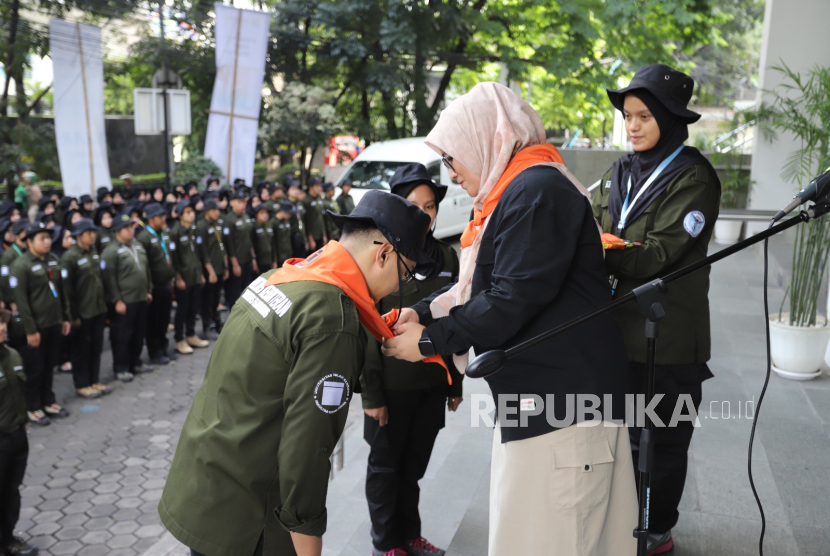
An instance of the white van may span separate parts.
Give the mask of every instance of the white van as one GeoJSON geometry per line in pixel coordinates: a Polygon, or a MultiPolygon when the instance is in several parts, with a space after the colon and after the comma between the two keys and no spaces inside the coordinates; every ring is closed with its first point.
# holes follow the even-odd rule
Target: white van
{"type": "Polygon", "coordinates": [[[371,189],[380,189],[389,190],[389,181],[398,167],[411,163],[422,163],[435,181],[448,186],[447,194],[440,204],[434,235],[437,239],[461,234],[468,223],[473,205],[473,199],[458,185],[451,180],[447,169],[442,165],[440,156],[424,144],[424,137],[385,141],[372,144],[360,153],[337,182],[338,189],[335,196],[340,194],[339,186],[346,178],[352,181],[351,195],[357,205],[365,192],[371,189]]]}

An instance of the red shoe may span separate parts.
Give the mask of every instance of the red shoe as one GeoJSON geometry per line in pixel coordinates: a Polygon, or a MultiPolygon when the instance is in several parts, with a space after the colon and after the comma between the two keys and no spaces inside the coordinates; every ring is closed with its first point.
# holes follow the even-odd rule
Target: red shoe
{"type": "Polygon", "coordinates": [[[438,548],[430,543],[424,537],[420,537],[417,539],[406,542],[406,552],[407,556],[445,556],[445,550],[438,548]]]}
{"type": "Polygon", "coordinates": [[[379,550],[373,549],[371,556],[408,556],[406,551],[396,548],[392,550],[384,552],[379,550]]]}
{"type": "Polygon", "coordinates": [[[647,549],[647,556],[654,556],[666,553],[673,550],[674,545],[671,535],[671,530],[661,535],[650,534],[648,538],[647,549]]]}

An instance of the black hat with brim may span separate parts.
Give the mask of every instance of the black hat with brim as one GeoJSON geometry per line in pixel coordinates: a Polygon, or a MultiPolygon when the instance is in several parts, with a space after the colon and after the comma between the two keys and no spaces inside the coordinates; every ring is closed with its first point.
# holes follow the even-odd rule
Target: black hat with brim
{"type": "Polygon", "coordinates": [[[420,185],[427,185],[434,190],[437,204],[441,202],[445,196],[447,191],[447,186],[436,183],[432,178],[424,165],[419,163],[413,163],[398,167],[389,182],[391,192],[396,195],[406,198],[413,189],[420,185]]]}
{"type": "Polygon", "coordinates": [[[373,223],[396,250],[409,259],[415,262],[415,273],[425,275],[437,265],[423,250],[424,245],[431,223],[430,217],[416,206],[402,197],[380,190],[369,190],[362,198],[350,215],[345,215],[330,211],[325,212],[341,230],[348,221],[360,221],[373,223]]]}
{"type": "Polygon", "coordinates": [[[110,229],[114,232],[131,225],[133,225],[136,223],[126,214],[121,214],[113,219],[113,222],[110,229]]]}
{"type": "Polygon", "coordinates": [[[35,223],[28,223],[25,228],[25,239],[27,240],[31,239],[41,232],[47,233],[51,235],[51,230],[47,228],[45,224],[41,222],[35,223]]]}
{"type": "Polygon", "coordinates": [[[622,112],[626,95],[644,89],[651,93],[673,114],[688,124],[694,123],[700,119],[701,115],[688,109],[687,106],[692,96],[694,88],[694,80],[687,75],[663,64],[652,64],[639,69],[628,86],[621,89],[607,89],[608,96],[613,106],[622,112]]]}
{"type": "Polygon", "coordinates": [[[281,202],[277,210],[279,212],[285,212],[290,214],[294,212],[294,206],[291,202],[287,201],[282,201],[284,202],[281,202]]]}
{"type": "Polygon", "coordinates": [[[31,223],[26,219],[22,219],[15,221],[12,225],[13,234],[16,236],[25,231],[27,226],[31,223]]]}
{"type": "Polygon", "coordinates": [[[90,219],[85,218],[78,221],[72,225],[71,230],[71,236],[76,237],[87,231],[96,231],[100,228],[90,219]]]}
{"type": "Polygon", "coordinates": [[[165,216],[166,212],[162,206],[158,203],[155,202],[147,204],[144,208],[144,216],[148,219],[153,218],[159,216],[165,216]]]}
{"type": "Polygon", "coordinates": [[[0,219],[0,237],[3,237],[8,229],[12,226],[12,222],[7,218],[4,218],[0,219]]]}

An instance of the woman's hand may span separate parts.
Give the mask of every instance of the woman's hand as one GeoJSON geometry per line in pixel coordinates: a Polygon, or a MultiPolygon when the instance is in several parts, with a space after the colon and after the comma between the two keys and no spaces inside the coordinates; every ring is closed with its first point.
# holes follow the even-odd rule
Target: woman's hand
{"type": "Polygon", "coordinates": [[[421,353],[418,345],[423,331],[425,327],[416,323],[410,322],[406,324],[398,324],[395,328],[397,335],[392,338],[384,340],[382,349],[382,353],[387,356],[393,357],[411,362],[423,361],[424,357],[421,353]]]}
{"type": "Polygon", "coordinates": [[[397,334],[397,329],[402,325],[409,323],[419,324],[419,317],[418,313],[414,310],[410,308],[405,308],[401,310],[399,319],[395,326],[391,329],[397,334]]]}

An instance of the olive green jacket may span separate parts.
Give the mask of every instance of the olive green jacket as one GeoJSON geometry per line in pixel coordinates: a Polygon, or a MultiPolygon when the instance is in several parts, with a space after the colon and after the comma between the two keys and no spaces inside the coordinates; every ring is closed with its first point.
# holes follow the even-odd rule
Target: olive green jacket
{"type": "Polygon", "coordinates": [[[136,239],[141,243],[147,253],[150,269],[152,282],[159,284],[168,283],[174,278],[174,274],[170,252],[169,238],[166,231],[156,232],[147,226],[138,235],[136,239]],[[162,241],[167,248],[166,252],[162,245],[162,241]]]}
{"type": "Polygon", "coordinates": [[[209,221],[207,218],[203,218],[196,224],[196,232],[197,238],[201,238],[202,258],[205,264],[210,262],[217,276],[221,280],[224,274],[226,267],[226,257],[221,219],[214,222],[209,221]]]}
{"type": "Polygon", "coordinates": [[[293,257],[292,234],[292,228],[290,219],[286,220],[281,220],[275,217],[271,221],[272,228],[274,231],[274,257],[278,264],[278,266],[282,266],[283,262],[293,257]]]}
{"type": "Polygon", "coordinates": [[[13,295],[9,285],[9,279],[11,266],[21,255],[27,251],[26,247],[21,247],[15,243],[0,256],[0,290],[4,301],[13,301],[13,295]]]}
{"type": "Polygon", "coordinates": [[[275,260],[274,253],[274,232],[271,220],[265,223],[254,222],[252,230],[252,241],[256,257],[257,264],[260,272],[264,272],[270,269],[275,260]]]}
{"type": "Polygon", "coordinates": [[[11,266],[9,284],[26,334],[30,335],[45,329],[71,320],[66,297],[63,290],[62,271],[58,257],[50,252],[42,260],[28,251],[11,266]]]}
{"type": "Polygon", "coordinates": [[[187,288],[203,285],[202,237],[196,234],[195,225],[186,230],[180,222],[176,222],[169,235],[169,247],[171,256],[173,271],[181,275],[187,288]]]}
{"type": "MultiPolygon", "coordinates": [[[[380,350],[380,343],[369,334],[364,367],[361,377],[361,396],[364,409],[380,408],[386,405],[384,390],[406,390],[425,389],[442,384],[447,385],[447,397],[461,397],[463,375],[456,369],[451,357],[444,357],[452,379],[452,386],[448,385],[447,371],[437,363],[410,362],[383,356],[380,350]]],[[[456,252],[450,245],[437,240],[444,257],[444,267],[438,276],[428,281],[414,280],[402,287],[403,299],[402,307],[410,307],[455,281],[459,273],[459,261],[456,252]]],[[[378,304],[378,310],[382,315],[401,306],[398,292],[385,296],[378,304]]]]}
{"type": "Polygon", "coordinates": [[[106,302],[99,255],[93,245],[88,252],[75,244],[61,256],[61,264],[64,271],[64,290],[69,308],[70,320],[81,319],[91,319],[106,312],[106,302]]]}
{"type": "Polygon", "coordinates": [[[334,222],[325,211],[330,211],[336,213],[340,212],[339,206],[335,200],[323,197],[323,202],[324,218],[326,230],[326,234],[329,240],[339,240],[341,234],[340,230],[334,222]]]}
{"type": "MultiPolygon", "coordinates": [[[[611,219],[608,207],[611,172],[606,173],[592,200],[593,212],[605,232],[612,233],[624,239],[643,243],[641,247],[606,251],[606,272],[618,280],[615,294],[617,298],[650,281],[705,258],[719,210],[720,190],[705,166],[695,165],[681,171],[643,213],[619,232],[611,219]],[[695,229],[691,224],[693,217],[704,218],[702,230],[695,229]]],[[[710,359],[711,344],[709,300],[709,267],[669,285],[667,298],[668,304],[667,316],[661,320],[657,346],[656,363],[662,365],[672,365],[705,363],[710,359]]],[[[646,363],[645,320],[634,303],[628,303],[613,313],[622,331],[630,361],[646,363]]]]}
{"type": "Polygon", "coordinates": [[[144,248],[136,239],[126,245],[114,239],[102,253],[102,272],[107,302],[113,304],[120,300],[127,304],[147,301],[147,295],[152,289],[152,283],[148,259],[144,248]]]}
{"type": "Polygon", "coordinates": [[[22,358],[16,350],[2,344],[0,348],[0,433],[11,433],[17,431],[28,422],[25,395],[25,384],[26,378],[23,368],[22,358]]]}
{"type": "Polygon", "coordinates": [[[99,227],[96,236],[96,241],[95,246],[97,251],[102,254],[105,249],[112,243],[117,241],[114,236],[114,234],[109,228],[99,227]]]}
{"type": "MultiPolygon", "coordinates": [[[[316,240],[322,239],[325,234],[326,227],[323,219],[324,201],[322,196],[316,197],[308,195],[303,204],[306,212],[305,217],[306,233],[311,236],[316,240]]],[[[317,248],[323,247],[318,245],[317,248]]]]}
{"type": "Polygon", "coordinates": [[[224,227],[223,231],[225,247],[227,251],[230,263],[230,257],[236,257],[239,264],[250,263],[253,259],[251,237],[251,233],[253,221],[247,214],[237,215],[233,210],[229,211],[224,220],[224,227]]]}
{"type": "Polygon", "coordinates": [[[288,531],[317,536],[326,532],[326,498],[330,469],[330,457],[345,426],[349,404],[362,367],[366,340],[354,303],[336,286],[315,282],[297,282],[264,288],[267,277],[280,270],[270,270],[247,287],[234,307],[214,348],[203,382],[186,419],[158,509],[165,527],[186,546],[210,556],[250,556],[264,530],[264,554],[295,554],[288,531]]]}

